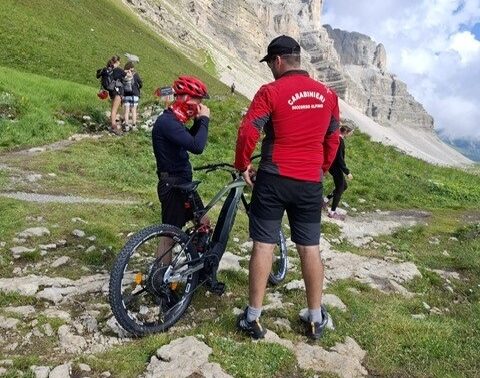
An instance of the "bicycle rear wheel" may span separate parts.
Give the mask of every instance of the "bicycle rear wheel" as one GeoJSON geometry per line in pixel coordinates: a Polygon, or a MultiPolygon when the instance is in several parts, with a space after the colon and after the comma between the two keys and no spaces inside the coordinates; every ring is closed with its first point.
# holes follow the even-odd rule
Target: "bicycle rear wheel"
{"type": "Polygon", "coordinates": [[[285,279],[288,267],[288,259],[286,243],[284,235],[282,231],[280,231],[279,236],[279,240],[275,248],[274,253],[272,265],[272,271],[271,271],[268,279],[269,283],[273,285],[277,285],[285,279]]]}
{"type": "Polygon", "coordinates": [[[148,227],[133,235],[118,255],[110,275],[109,298],[112,311],[117,321],[127,331],[136,336],[142,336],[146,334],[165,331],[178,321],[190,304],[193,293],[198,283],[199,272],[192,269],[193,264],[198,263],[198,254],[191,244],[187,235],[177,227],[162,224],[148,227]],[[171,259],[166,257],[158,257],[165,251],[165,245],[169,246],[171,259]],[[173,278],[164,282],[165,275],[173,278]],[[159,248],[160,242],[164,247],[159,248]]]}

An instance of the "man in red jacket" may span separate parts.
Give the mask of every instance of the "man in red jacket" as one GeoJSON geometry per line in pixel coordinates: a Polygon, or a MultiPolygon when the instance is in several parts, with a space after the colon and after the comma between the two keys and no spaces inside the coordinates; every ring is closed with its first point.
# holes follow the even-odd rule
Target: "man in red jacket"
{"type": "Polygon", "coordinates": [[[334,159],[339,143],[339,116],[338,99],[335,93],[323,84],[309,77],[308,73],[300,69],[300,46],[293,38],[283,35],[272,40],[263,59],[272,71],[275,81],[262,86],[256,94],[239,128],[236,148],[235,167],[241,171],[246,182],[254,188],[249,217],[249,231],[254,243],[249,266],[249,305],[239,317],[237,327],[254,338],[263,338],[266,332],[259,323],[263,299],[284,212],[286,210],[291,230],[291,238],[296,244],[301,261],[302,272],[305,284],[309,312],[302,319],[307,326],[307,335],[314,339],[320,338],[329,318],[326,310],[321,304],[324,272],[319,249],[321,208],[322,202],[322,179],[334,159]],[[262,142],[261,157],[254,187],[251,181],[256,172],[249,161],[262,131],[266,134],[262,142]]]}

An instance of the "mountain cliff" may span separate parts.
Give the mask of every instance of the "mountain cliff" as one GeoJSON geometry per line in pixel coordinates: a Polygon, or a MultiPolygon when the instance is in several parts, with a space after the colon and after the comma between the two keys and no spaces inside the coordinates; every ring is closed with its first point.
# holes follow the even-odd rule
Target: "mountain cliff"
{"type": "Polygon", "coordinates": [[[304,49],[304,60],[308,69],[315,77],[336,89],[340,97],[357,109],[384,125],[400,123],[409,126],[433,129],[433,119],[408,92],[405,84],[387,71],[387,54],[382,44],[377,44],[366,35],[334,29],[328,25],[322,26],[321,19],[323,0],[275,1],[244,0],[233,2],[218,0],[180,0],[174,3],[160,0],[126,0],[128,4],[171,41],[182,46],[195,56],[200,48],[206,50],[213,58],[222,80],[228,84],[234,81],[239,91],[251,97],[261,82],[269,80],[271,76],[265,66],[257,64],[271,38],[279,34],[288,34],[298,39],[304,49]]]}
{"type": "MultiPolygon", "coordinates": [[[[214,63],[217,76],[228,85],[234,83],[239,92],[251,99],[261,84],[272,80],[271,74],[265,64],[260,64],[259,59],[264,55],[269,41],[280,34],[291,35],[299,41],[303,49],[302,65],[314,77],[335,89],[340,97],[353,108],[371,118],[381,130],[375,132],[382,134],[381,141],[398,146],[409,154],[412,149],[403,149],[404,145],[415,145],[414,151],[423,146],[417,145],[420,139],[424,141],[424,132],[430,133],[436,150],[444,149],[450,157],[444,164],[451,164],[453,160],[458,164],[468,164],[469,160],[441,142],[433,133],[433,119],[408,91],[406,84],[387,71],[387,53],[383,45],[360,33],[343,31],[321,23],[323,0],[299,0],[293,1],[271,0],[239,0],[235,1],[213,0],[179,0],[175,2],[160,0],[124,0],[139,16],[172,43],[183,50],[193,60],[207,63],[210,58],[214,63]],[[392,132],[390,128],[411,128],[422,131],[422,138],[416,138],[414,133],[402,131],[398,134],[400,138],[412,138],[398,143],[390,138],[392,132]]],[[[442,157],[435,156],[428,161],[442,164],[442,157]]]]}

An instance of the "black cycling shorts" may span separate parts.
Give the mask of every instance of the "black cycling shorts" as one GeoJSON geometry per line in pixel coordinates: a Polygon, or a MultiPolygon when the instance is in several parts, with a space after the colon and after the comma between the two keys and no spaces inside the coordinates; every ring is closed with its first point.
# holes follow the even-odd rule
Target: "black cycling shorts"
{"type": "MultiPolygon", "coordinates": [[[[193,206],[188,200],[188,196],[180,190],[170,187],[173,185],[183,184],[189,182],[185,178],[169,176],[171,177],[162,178],[158,183],[157,188],[157,192],[162,208],[162,223],[176,226],[182,228],[188,221],[193,219],[193,206]]],[[[203,208],[203,204],[200,197],[196,191],[194,193],[194,200],[200,208],[203,208]]]]}
{"type": "Polygon", "coordinates": [[[280,176],[259,171],[254,186],[249,216],[249,227],[250,237],[255,241],[273,244],[277,243],[284,211],[286,210],[291,230],[291,239],[294,243],[305,246],[319,245],[322,196],[323,187],[321,182],[307,182],[280,176]]]}

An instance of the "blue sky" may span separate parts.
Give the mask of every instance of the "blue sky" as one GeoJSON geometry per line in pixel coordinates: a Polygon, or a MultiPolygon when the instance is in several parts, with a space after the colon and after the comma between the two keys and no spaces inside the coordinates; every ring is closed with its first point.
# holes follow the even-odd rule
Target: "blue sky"
{"type": "Polygon", "coordinates": [[[475,36],[477,40],[480,40],[480,22],[478,23],[476,23],[470,30],[475,36]]]}
{"type": "Polygon", "coordinates": [[[334,27],[350,31],[355,31],[369,35],[378,43],[383,43],[387,51],[387,60],[388,70],[407,83],[409,90],[434,118],[436,130],[442,130],[452,137],[474,137],[480,139],[480,0],[371,0],[367,2],[346,0],[325,0],[321,23],[327,23],[334,27]]]}

